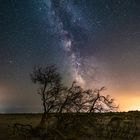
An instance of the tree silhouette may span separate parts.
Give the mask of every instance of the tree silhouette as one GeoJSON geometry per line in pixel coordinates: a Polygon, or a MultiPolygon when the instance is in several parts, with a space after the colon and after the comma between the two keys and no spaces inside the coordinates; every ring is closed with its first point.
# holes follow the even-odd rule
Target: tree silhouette
{"type": "Polygon", "coordinates": [[[74,81],[70,87],[67,87],[62,84],[62,79],[55,65],[49,65],[45,67],[37,66],[39,67],[34,67],[31,77],[32,81],[39,84],[38,93],[39,94],[41,95],[42,103],[44,111],[40,125],[44,125],[45,122],[50,112],[54,112],[59,114],[58,115],[61,121],[62,112],[63,113],[67,113],[74,112],[74,113],[83,112],[91,113],[100,112],[115,111],[118,107],[114,104],[114,100],[109,97],[109,95],[105,96],[100,93],[106,88],[103,87],[99,89],[92,90],[92,89],[85,90],[74,81]]]}
{"type": "Polygon", "coordinates": [[[84,103],[87,107],[87,111],[88,113],[101,112],[107,112],[116,111],[118,108],[119,107],[114,104],[114,100],[112,97],[111,99],[109,95],[107,95],[105,96],[100,93],[104,90],[105,90],[105,87],[101,87],[103,88],[92,90],[91,89],[86,91],[85,92],[86,98],[84,103]]]}
{"type": "Polygon", "coordinates": [[[74,81],[69,89],[68,86],[61,95],[63,95],[59,98],[62,98],[59,100],[61,100],[59,108],[59,112],[58,110],[59,113],[68,112],[68,113],[73,112],[79,112],[80,104],[82,103],[83,93],[82,95],[83,91],[83,90],[80,86],[76,85],[76,82],[74,81]]]}
{"type": "Polygon", "coordinates": [[[57,97],[59,93],[59,92],[61,89],[61,78],[57,70],[56,66],[52,65],[50,65],[45,67],[37,66],[39,67],[34,67],[34,69],[31,75],[31,78],[34,83],[38,83],[39,85],[38,94],[40,94],[41,95],[42,103],[44,111],[44,117],[46,118],[49,112],[55,108],[56,107],[57,97]]]}

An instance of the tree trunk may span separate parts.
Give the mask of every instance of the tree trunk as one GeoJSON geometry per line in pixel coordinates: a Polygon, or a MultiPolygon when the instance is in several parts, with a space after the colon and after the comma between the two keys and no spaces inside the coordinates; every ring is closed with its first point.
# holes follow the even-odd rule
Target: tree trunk
{"type": "Polygon", "coordinates": [[[46,129],[46,123],[47,121],[46,114],[43,113],[42,116],[41,120],[38,126],[38,127],[42,129],[46,129]]]}
{"type": "Polygon", "coordinates": [[[46,103],[45,92],[47,84],[46,82],[44,85],[44,87],[42,93],[42,98],[43,104],[44,114],[44,118],[46,116],[47,118],[46,114],[47,115],[46,103]]]}
{"type": "Polygon", "coordinates": [[[94,100],[92,105],[89,111],[89,113],[93,113],[92,112],[94,109],[95,104],[100,97],[98,93],[97,96],[95,100],[94,100]]]}
{"type": "Polygon", "coordinates": [[[47,85],[47,83],[45,83],[44,86],[42,93],[42,100],[43,104],[42,102],[43,107],[43,111],[45,112],[43,112],[41,120],[38,126],[38,127],[43,128],[47,127],[46,126],[47,118],[48,117],[47,114],[46,101],[45,96],[45,92],[47,85]]]}
{"type": "Polygon", "coordinates": [[[46,116],[47,118],[47,113],[46,104],[45,97],[45,93],[43,93],[43,100],[42,98],[43,102],[43,109],[44,111],[43,116],[46,116]]]}

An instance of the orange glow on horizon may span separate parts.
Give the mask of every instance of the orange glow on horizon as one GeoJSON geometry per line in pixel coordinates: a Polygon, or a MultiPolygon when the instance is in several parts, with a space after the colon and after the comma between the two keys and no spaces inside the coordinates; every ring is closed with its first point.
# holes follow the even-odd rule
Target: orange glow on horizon
{"type": "Polygon", "coordinates": [[[115,95],[115,96],[117,100],[118,105],[119,103],[119,110],[117,111],[126,111],[139,110],[140,112],[140,95],[136,94],[132,94],[126,93],[128,94],[124,93],[126,94],[123,93],[122,95],[115,95]]]}

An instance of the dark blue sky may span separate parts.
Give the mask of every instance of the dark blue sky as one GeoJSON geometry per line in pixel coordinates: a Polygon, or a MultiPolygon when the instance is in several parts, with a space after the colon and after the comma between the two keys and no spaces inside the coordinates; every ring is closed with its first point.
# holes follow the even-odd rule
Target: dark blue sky
{"type": "Polygon", "coordinates": [[[76,79],[83,87],[93,87],[106,86],[109,90],[111,95],[119,100],[123,97],[129,95],[140,99],[140,90],[139,86],[140,80],[140,20],[140,0],[119,0],[115,1],[109,0],[0,0],[0,78],[0,112],[19,111],[20,107],[22,111],[38,111],[40,107],[40,99],[35,93],[37,88],[31,83],[29,74],[31,73],[34,65],[43,65],[52,63],[57,65],[65,80],[63,81],[69,81],[76,79]]]}

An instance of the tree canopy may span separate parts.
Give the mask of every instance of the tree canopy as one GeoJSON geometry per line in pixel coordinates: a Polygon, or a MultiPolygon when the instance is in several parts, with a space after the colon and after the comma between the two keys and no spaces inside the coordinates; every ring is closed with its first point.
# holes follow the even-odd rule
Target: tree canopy
{"type": "Polygon", "coordinates": [[[68,112],[66,113],[75,112],[85,112],[89,113],[96,112],[104,112],[113,111],[117,110],[118,107],[114,104],[114,99],[110,98],[109,94],[106,96],[102,95],[102,91],[105,90],[105,87],[101,87],[100,89],[84,89],[74,81],[71,85],[70,87],[66,86],[62,84],[62,78],[56,66],[54,65],[48,65],[45,67],[40,67],[42,66],[34,67],[32,74],[31,72],[31,78],[33,82],[39,84],[38,93],[39,94],[41,95],[42,103],[44,110],[44,114],[47,116],[49,112],[61,113],[68,112]]]}

